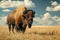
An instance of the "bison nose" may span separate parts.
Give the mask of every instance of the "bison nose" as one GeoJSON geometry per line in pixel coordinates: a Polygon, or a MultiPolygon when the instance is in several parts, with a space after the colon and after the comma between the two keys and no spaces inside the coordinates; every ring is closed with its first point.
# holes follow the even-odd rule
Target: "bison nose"
{"type": "Polygon", "coordinates": [[[28,27],[31,28],[32,24],[28,24],[28,27]]]}

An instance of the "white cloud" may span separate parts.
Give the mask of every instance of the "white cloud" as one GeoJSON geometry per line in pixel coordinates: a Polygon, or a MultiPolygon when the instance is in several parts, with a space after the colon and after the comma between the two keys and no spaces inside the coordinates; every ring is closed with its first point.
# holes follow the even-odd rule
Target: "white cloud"
{"type": "Polygon", "coordinates": [[[53,17],[52,18],[52,19],[58,22],[60,22],[60,17],[55,16],[53,17]]]}
{"type": "Polygon", "coordinates": [[[34,22],[35,21],[39,24],[46,25],[50,25],[55,24],[56,25],[60,25],[60,17],[56,16],[51,16],[48,12],[46,13],[41,17],[43,18],[38,17],[34,18],[34,22]]]}
{"type": "Polygon", "coordinates": [[[36,5],[30,0],[24,0],[25,5],[29,7],[34,6],[36,5]]]}
{"type": "Polygon", "coordinates": [[[53,11],[60,11],[60,5],[56,6],[53,8],[53,11]]]}
{"type": "Polygon", "coordinates": [[[52,18],[51,17],[51,16],[48,11],[47,13],[45,13],[41,19],[42,24],[49,24],[47,25],[52,24],[52,21],[48,19],[52,18]]]}
{"type": "Polygon", "coordinates": [[[5,9],[1,11],[5,12],[10,12],[12,10],[7,9],[5,9]]]}
{"type": "Polygon", "coordinates": [[[58,4],[56,1],[52,2],[51,6],[52,5],[53,6],[57,6],[58,4]]]}
{"type": "Polygon", "coordinates": [[[46,11],[51,11],[51,9],[48,5],[46,8],[46,11]]]}
{"type": "Polygon", "coordinates": [[[59,26],[60,24],[60,17],[56,16],[55,16],[51,18],[58,24],[59,26]]]}
{"type": "Polygon", "coordinates": [[[30,0],[18,1],[12,1],[10,0],[6,1],[4,0],[0,2],[0,7],[3,8],[15,7],[20,7],[18,6],[24,5],[28,7],[32,7],[36,5],[30,0]]]}
{"type": "Polygon", "coordinates": [[[51,6],[47,6],[46,9],[46,11],[60,11],[60,4],[59,4],[55,1],[51,3],[51,6]]]}
{"type": "Polygon", "coordinates": [[[1,2],[0,7],[3,8],[15,7],[17,7],[24,4],[22,1],[13,1],[9,2],[7,1],[3,1],[5,2],[1,2]]]}
{"type": "Polygon", "coordinates": [[[50,16],[49,12],[48,12],[44,14],[42,19],[45,20],[47,20],[50,16]]]}
{"type": "Polygon", "coordinates": [[[37,18],[34,19],[34,20],[40,24],[45,25],[47,24],[48,25],[52,24],[52,22],[53,21],[49,20],[51,16],[48,12],[46,13],[42,16],[42,18],[37,17],[37,18]],[[37,21],[37,20],[38,20],[39,21],[37,21]]]}
{"type": "Polygon", "coordinates": [[[5,25],[7,21],[7,16],[3,16],[5,17],[0,17],[1,21],[0,19],[0,25],[5,25]]]}
{"type": "Polygon", "coordinates": [[[41,20],[39,17],[34,18],[35,21],[39,20],[37,21],[40,22],[41,20]]]}

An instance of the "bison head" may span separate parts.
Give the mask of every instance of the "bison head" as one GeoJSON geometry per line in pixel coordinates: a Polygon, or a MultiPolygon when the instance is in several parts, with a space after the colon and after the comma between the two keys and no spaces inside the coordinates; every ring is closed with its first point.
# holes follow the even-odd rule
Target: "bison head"
{"type": "Polygon", "coordinates": [[[29,28],[31,28],[33,21],[34,16],[35,18],[35,12],[32,10],[26,10],[22,13],[24,14],[23,17],[28,20],[27,21],[28,24],[27,24],[29,28]]]}

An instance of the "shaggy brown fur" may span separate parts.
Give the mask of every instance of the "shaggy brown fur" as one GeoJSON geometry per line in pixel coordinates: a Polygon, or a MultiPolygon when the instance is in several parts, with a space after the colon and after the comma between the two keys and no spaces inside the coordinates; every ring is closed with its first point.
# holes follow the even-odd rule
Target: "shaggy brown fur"
{"type": "Polygon", "coordinates": [[[18,8],[12,12],[12,13],[7,16],[7,23],[9,27],[9,31],[11,31],[11,28],[13,32],[14,30],[14,26],[16,26],[16,30],[19,29],[20,26],[22,31],[22,26],[23,22],[25,25],[27,23],[23,16],[23,11],[27,10],[28,9],[24,6],[22,6],[18,8]],[[12,29],[11,27],[12,24],[12,29]]]}

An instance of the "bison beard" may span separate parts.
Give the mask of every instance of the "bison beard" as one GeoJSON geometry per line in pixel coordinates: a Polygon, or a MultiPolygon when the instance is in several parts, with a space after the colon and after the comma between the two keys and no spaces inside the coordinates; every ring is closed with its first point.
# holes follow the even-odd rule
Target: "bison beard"
{"type": "Polygon", "coordinates": [[[33,22],[33,18],[32,20],[30,20],[29,24],[28,22],[28,27],[31,28],[33,22]]]}
{"type": "Polygon", "coordinates": [[[24,33],[27,26],[27,24],[21,23],[18,24],[18,27],[15,28],[17,32],[21,32],[22,31],[24,33]]]}

